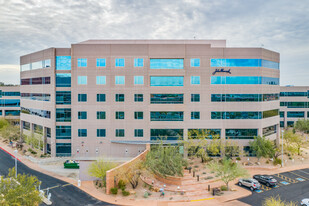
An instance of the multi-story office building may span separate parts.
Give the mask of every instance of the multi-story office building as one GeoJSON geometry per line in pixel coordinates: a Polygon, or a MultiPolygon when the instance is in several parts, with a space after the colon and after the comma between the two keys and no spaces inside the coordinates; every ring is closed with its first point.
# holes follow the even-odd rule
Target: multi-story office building
{"type": "Polygon", "coordinates": [[[308,119],[309,117],[309,87],[307,86],[284,86],[280,87],[280,127],[293,127],[295,122],[299,119],[308,119]]]}
{"type": "Polygon", "coordinates": [[[19,123],[20,109],[20,97],[19,86],[0,86],[0,117],[4,117],[4,118],[12,120],[14,122],[19,123]]]}
{"type": "Polygon", "coordinates": [[[279,53],[261,48],[227,48],[225,40],[91,40],[71,45],[71,48],[50,48],[20,57],[21,69],[21,125],[26,130],[42,129],[47,151],[54,156],[70,155],[79,157],[108,156],[134,156],[145,149],[145,143],[151,143],[163,137],[170,141],[187,138],[188,131],[195,129],[207,130],[210,135],[219,134],[222,140],[229,139],[236,142],[247,151],[249,143],[256,135],[263,135],[273,140],[278,139],[279,115],[279,53]]]}

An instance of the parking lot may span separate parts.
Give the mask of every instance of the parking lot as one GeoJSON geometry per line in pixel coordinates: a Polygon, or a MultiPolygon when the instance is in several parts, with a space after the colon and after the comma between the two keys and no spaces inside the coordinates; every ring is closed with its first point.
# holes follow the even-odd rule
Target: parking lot
{"type": "Polygon", "coordinates": [[[276,174],[272,175],[278,182],[277,186],[273,187],[268,187],[265,185],[261,184],[261,189],[253,191],[251,196],[246,197],[239,200],[248,204],[253,205],[262,205],[264,199],[271,196],[275,196],[279,195],[283,200],[291,201],[300,202],[300,200],[305,198],[309,198],[309,168],[305,169],[297,170],[276,174]]]}

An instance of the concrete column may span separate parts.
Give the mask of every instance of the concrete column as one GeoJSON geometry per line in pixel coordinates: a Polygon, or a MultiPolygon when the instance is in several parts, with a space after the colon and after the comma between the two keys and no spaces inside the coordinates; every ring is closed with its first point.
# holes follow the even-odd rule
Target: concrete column
{"type": "Polygon", "coordinates": [[[42,135],[43,143],[43,154],[46,154],[47,150],[47,132],[46,127],[43,127],[43,137],[42,135]]]}

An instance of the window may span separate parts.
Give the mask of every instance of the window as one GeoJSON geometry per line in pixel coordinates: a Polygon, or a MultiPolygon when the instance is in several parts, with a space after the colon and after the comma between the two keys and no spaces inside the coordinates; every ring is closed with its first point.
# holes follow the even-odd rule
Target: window
{"type": "Polygon", "coordinates": [[[78,119],[87,119],[87,112],[85,111],[78,111],[78,119]]]}
{"type": "Polygon", "coordinates": [[[135,129],[134,132],[134,137],[143,137],[143,129],[135,129]]]}
{"type": "Polygon", "coordinates": [[[116,94],[115,97],[115,101],[118,102],[124,102],[125,100],[125,95],[123,94],[116,94]]]}
{"type": "Polygon", "coordinates": [[[78,102],[87,102],[87,94],[78,94],[78,102]]]}
{"type": "Polygon", "coordinates": [[[71,139],[71,126],[56,126],[56,139],[71,139]]]}
{"type": "Polygon", "coordinates": [[[150,130],[151,136],[151,141],[164,140],[183,140],[183,129],[152,129],[150,130]]]}
{"type": "Polygon", "coordinates": [[[123,129],[116,129],[115,132],[115,136],[118,137],[124,137],[125,135],[125,130],[123,129]]]}
{"type": "Polygon", "coordinates": [[[65,156],[71,156],[71,143],[56,143],[56,157],[65,156]]]}
{"type": "Polygon", "coordinates": [[[0,116],[2,116],[2,110],[0,110],[0,116]]]}
{"type": "Polygon", "coordinates": [[[271,126],[263,128],[263,136],[267,136],[277,133],[277,129],[276,125],[272,125],[274,126],[271,126]]]}
{"type": "Polygon", "coordinates": [[[196,111],[192,112],[191,113],[191,119],[200,119],[200,112],[196,111]]]}
{"type": "Polygon", "coordinates": [[[78,85],[87,85],[87,76],[78,76],[78,85]]]}
{"type": "Polygon", "coordinates": [[[288,111],[287,113],[287,117],[290,118],[304,118],[305,116],[305,112],[300,112],[292,111],[288,111]]]}
{"type": "Polygon", "coordinates": [[[106,76],[96,76],[96,84],[99,85],[106,85],[106,76]]]}
{"type": "Polygon", "coordinates": [[[104,94],[97,94],[97,102],[105,102],[106,100],[106,95],[104,94]]]}
{"type": "Polygon", "coordinates": [[[155,112],[153,111],[151,112],[150,113],[151,118],[150,116],[151,121],[183,121],[183,112],[181,111],[174,112],[164,111],[157,111],[155,112]]]}
{"type": "MultiPolygon", "coordinates": [[[[30,130],[30,123],[25,121],[22,121],[22,123],[23,129],[28,130],[30,130]]],[[[3,111],[1,110],[0,110],[1,113],[3,111]]]]}
{"type": "Polygon", "coordinates": [[[284,128],[284,121],[280,121],[280,127],[284,128]]]}
{"type": "Polygon", "coordinates": [[[71,74],[69,73],[56,73],[56,87],[71,87],[71,74]]]}
{"type": "Polygon", "coordinates": [[[48,59],[44,60],[44,67],[46,68],[51,67],[51,59],[48,59]]]}
{"type": "Polygon", "coordinates": [[[67,108],[57,108],[56,111],[56,122],[71,122],[71,109],[67,108]]]}
{"type": "Polygon", "coordinates": [[[22,113],[36,116],[46,118],[50,118],[51,116],[51,112],[46,110],[42,110],[29,108],[21,107],[21,108],[20,112],[19,110],[11,110],[12,114],[12,115],[15,114],[14,116],[19,116],[21,110],[22,113]],[[17,112],[14,112],[15,111],[17,112]]]}
{"type": "Polygon", "coordinates": [[[0,90],[0,98],[3,96],[21,96],[20,92],[12,92],[4,91],[0,90]]]}
{"type": "Polygon", "coordinates": [[[125,59],[123,58],[116,58],[115,61],[115,67],[124,67],[125,65],[125,59]]]}
{"type": "Polygon", "coordinates": [[[50,77],[35,77],[37,78],[33,78],[21,79],[21,85],[39,85],[50,84],[50,77]]]}
{"type": "Polygon", "coordinates": [[[231,112],[211,112],[211,119],[261,119],[262,117],[262,113],[260,112],[249,112],[243,111],[241,112],[235,111],[231,112]]]}
{"type": "MultiPolygon", "coordinates": [[[[5,116],[20,116],[20,110],[5,110],[4,112],[5,116]]],[[[50,114],[49,112],[49,117],[47,116],[44,118],[50,118],[50,114]]]]}
{"type": "Polygon", "coordinates": [[[201,84],[200,77],[201,76],[191,76],[191,84],[201,84]]]}
{"type": "Polygon", "coordinates": [[[78,58],[77,61],[77,66],[80,67],[87,67],[87,59],[85,58],[78,58]]]}
{"type": "Polygon", "coordinates": [[[116,111],[115,114],[115,118],[118,119],[124,119],[125,117],[125,113],[122,111],[116,111]]]}
{"type": "Polygon", "coordinates": [[[226,139],[254,139],[258,134],[258,129],[226,129],[225,131],[226,135],[226,139]]]}
{"type": "Polygon", "coordinates": [[[141,58],[135,58],[134,61],[134,67],[143,67],[144,65],[144,60],[141,58]]]}
{"type": "Polygon", "coordinates": [[[106,137],[106,129],[97,129],[97,137],[106,137]]]}
{"type": "Polygon", "coordinates": [[[144,76],[134,76],[134,84],[137,85],[143,85],[144,83],[144,76]]]}
{"type": "Polygon", "coordinates": [[[150,102],[151,100],[151,104],[183,104],[184,99],[183,94],[151,94],[150,97],[151,97],[150,102]]]}
{"type": "Polygon", "coordinates": [[[200,102],[200,94],[191,94],[191,102],[200,102]]]}
{"type": "Polygon", "coordinates": [[[279,78],[266,77],[254,76],[211,76],[211,84],[261,84],[278,85],[279,83],[279,78]]]}
{"type": "Polygon", "coordinates": [[[115,84],[118,85],[124,85],[125,83],[125,76],[115,76],[115,84]]]}
{"type": "Polygon", "coordinates": [[[0,107],[20,107],[20,99],[0,99],[0,107]]]}
{"type": "Polygon", "coordinates": [[[35,133],[43,135],[43,126],[35,124],[33,124],[33,128],[34,132],[35,133]]]}
{"type": "Polygon", "coordinates": [[[309,108],[309,103],[307,102],[280,102],[280,106],[284,106],[288,108],[309,108]]]}
{"type": "Polygon", "coordinates": [[[71,103],[71,91],[56,91],[56,104],[63,105],[70,105],[71,103]]]}
{"type": "Polygon", "coordinates": [[[285,96],[300,97],[306,97],[308,93],[306,92],[280,92],[280,96],[285,96]]]}
{"type": "Polygon", "coordinates": [[[183,82],[184,78],[183,76],[151,76],[150,79],[150,86],[183,86],[183,82]]]}
{"type": "Polygon", "coordinates": [[[216,136],[220,137],[221,135],[221,129],[188,129],[188,138],[191,139],[200,139],[202,137],[206,139],[212,139],[214,135],[215,136],[216,136]]]}
{"type": "Polygon", "coordinates": [[[287,121],[287,127],[294,127],[294,121],[287,121]]]}
{"type": "Polygon", "coordinates": [[[87,129],[78,129],[78,137],[87,137],[87,129]]]}
{"type": "Polygon", "coordinates": [[[106,119],[106,112],[104,111],[97,111],[97,119],[106,119]]]}
{"type": "Polygon", "coordinates": [[[191,59],[190,62],[190,66],[193,67],[200,67],[200,59],[191,59]]]}
{"type": "Polygon", "coordinates": [[[283,118],[284,118],[284,112],[282,111],[280,111],[280,117],[283,118]]]}
{"type": "Polygon", "coordinates": [[[184,63],[183,65],[184,60],[182,59],[150,59],[150,69],[183,69],[184,67],[184,63]]]}
{"type": "Polygon", "coordinates": [[[56,70],[71,70],[71,56],[56,56],[56,70]]]}
{"type": "Polygon", "coordinates": [[[211,59],[211,67],[264,67],[268,68],[279,69],[279,63],[271,61],[260,59],[211,59]]]}
{"type": "Polygon", "coordinates": [[[137,102],[143,102],[143,94],[134,94],[134,101],[137,102]]]}
{"type": "Polygon", "coordinates": [[[106,67],[106,59],[104,58],[97,58],[96,61],[96,66],[99,67],[106,67]]]}
{"type": "Polygon", "coordinates": [[[134,118],[137,119],[143,119],[143,112],[134,112],[134,118]]]}
{"type": "Polygon", "coordinates": [[[263,119],[266,118],[277,116],[279,115],[279,110],[278,109],[274,109],[274,110],[263,111],[263,119]]]}

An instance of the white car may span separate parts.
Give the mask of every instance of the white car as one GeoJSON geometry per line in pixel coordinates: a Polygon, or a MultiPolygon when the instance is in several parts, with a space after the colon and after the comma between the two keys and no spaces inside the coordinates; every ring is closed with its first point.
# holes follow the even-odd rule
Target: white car
{"type": "Polygon", "coordinates": [[[241,186],[245,186],[249,188],[250,188],[251,191],[258,189],[260,189],[261,185],[260,184],[257,180],[253,179],[239,179],[238,185],[241,186]]]}
{"type": "Polygon", "coordinates": [[[305,198],[307,199],[303,199],[301,202],[301,206],[309,206],[309,198],[305,198]]]}

